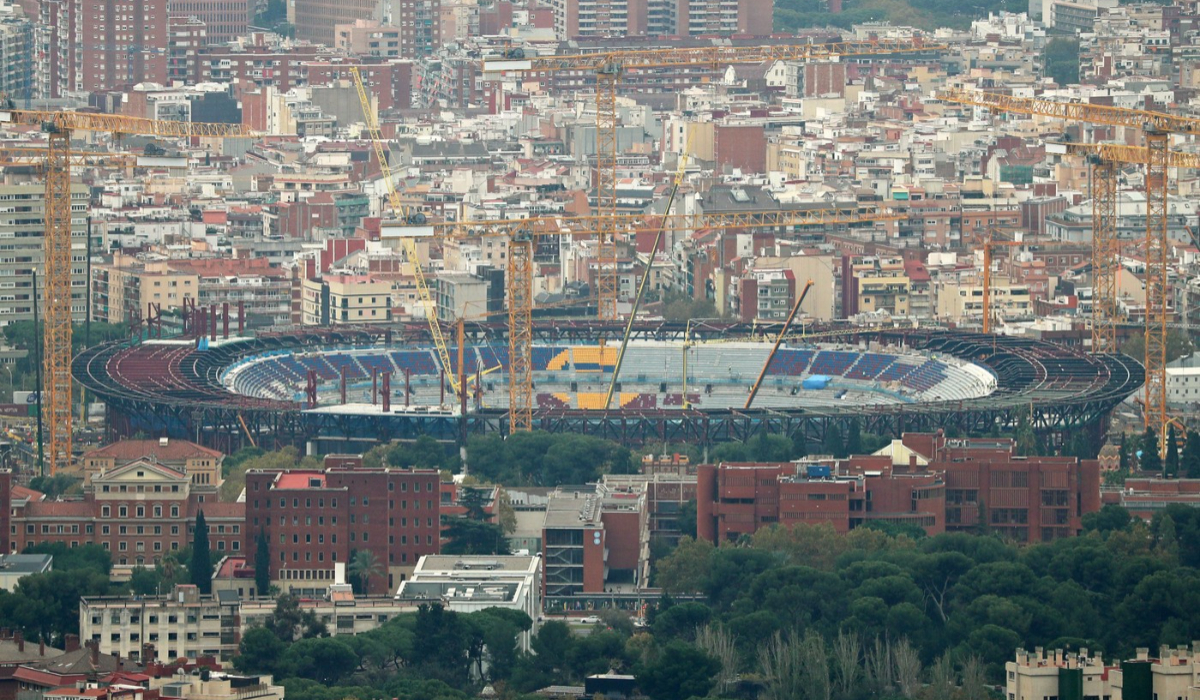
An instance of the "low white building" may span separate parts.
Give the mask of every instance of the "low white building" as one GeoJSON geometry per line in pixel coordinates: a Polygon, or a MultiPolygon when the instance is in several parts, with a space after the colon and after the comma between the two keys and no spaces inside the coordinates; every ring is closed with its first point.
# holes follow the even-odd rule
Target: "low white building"
{"type": "Polygon", "coordinates": [[[47,573],[52,569],[53,556],[48,554],[8,554],[0,556],[0,588],[9,592],[13,592],[18,582],[27,575],[47,573]]]}
{"type": "Polygon", "coordinates": [[[470,613],[493,607],[518,610],[526,613],[534,623],[532,629],[517,638],[520,649],[530,651],[530,642],[537,629],[537,622],[541,609],[540,591],[542,572],[541,556],[480,556],[426,555],[421,557],[411,577],[402,583],[396,595],[397,600],[408,603],[429,602],[441,602],[446,609],[463,613],[470,613]]]}

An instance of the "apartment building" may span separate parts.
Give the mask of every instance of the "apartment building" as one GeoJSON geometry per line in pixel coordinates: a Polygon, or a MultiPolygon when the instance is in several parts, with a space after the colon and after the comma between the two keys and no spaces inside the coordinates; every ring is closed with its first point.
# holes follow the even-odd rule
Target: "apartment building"
{"type": "MultiPolygon", "coordinates": [[[[83,597],[80,602],[80,637],[96,645],[102,655],[115,655],[145,663],[153,660],[156,655],[169,659],[210,657],[227,664],[236,655],[241,639],[248,629],[262,625],[275,610],[276,601],[270,598],[244,600],[231,591],[218,591],[212,595],[202,595],[194,585],[181,584],[167,594],[155,596],[103,596],[83,597]]],[[[314,598],[306,598],[301,603],[302,609],[312,611],[326,626],[331,635],[355,635],[374,629],[397,615],[415,612],[416,604],[387,597],[357,597],[347,591],[345,584],[338,584],[314,598]]]]}
{"type": "Polygon", "coordinates": [[[205,24],[207,43],[218,44],[225,44],[247,35],[252,12],[251,4],[246,0],[169,0],[169,12],[172,17],[189,17],[205,24]]]}
{"type": "Polygon", "coordinates": [[[387,323],[392,320],[392,284],[388,281],[378,280],[371,275],[326,275],[316,278],[302,280],[302,324],[307,325],[337,325],[350,324],[354,325],[387,323]]]}
{"type": "MultiPolygon", "coordinates": [[[[33,274],[38,273],[38,296],[44,299],[45,293],[44,255],[45,247],[45,187],[41,184],[0,185],[0,292],[0,327],[18,321],[33,321],[33,274]]],[[[86,293],[87,223],[89,199],[88,188],[82,184],[71,184],[72,229],[71,304],[73,321],[83,322],[86,312],[86,293]]]]}
{"type": "Polygon", "coordinates": [[[168,38],[168,0],[145,0],[138,2],[123,0],[99,0],[92,2],[45,2],[40,5],[40,19],[45,28],[47,56],[45,68],[38,73],[42,84],[41,95],[53,98],[107,91],[144,82],[165,83],[167,74],[168,38]]]}
{"type": "Polygon", "coordinates": [[[715,2],[691,0],[550,0],[549,5],[553,12],[555,34],[561,41],[583,37],[628,36],[694,36],[714,34],[741,34],[764,36],[771,34],[774,8],[773,0],[719,0],[715,2]]]}

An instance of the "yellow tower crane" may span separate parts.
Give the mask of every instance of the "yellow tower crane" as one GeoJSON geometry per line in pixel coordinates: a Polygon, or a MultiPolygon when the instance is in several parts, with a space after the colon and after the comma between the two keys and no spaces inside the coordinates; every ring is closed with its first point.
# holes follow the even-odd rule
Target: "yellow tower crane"
{"type": "Polygon", "coordinates": [[[948,49],[944,44],[926,43],[919,39],[901,39],[736,47],[732,46],[710,46],[693,48],[598,52],[585,54],[525,57],[523,50],[518,49],[501,59],[486,59],[483,64],[485,79],[506,74],[530,74],[566,71],[589,71],[596,75],[597,210],[602,224],[597,230],[597,281],[598,313],[600,320],[617,320],[617,295],[616,196],[617,132],[616,87],[625,71],[690,66],[721,66],[779,60],[788,61],[830,60],[838,58],[938,51],[948,49]]]}
{"type": "Polygon", "coordinates": [[[70,366],[72,345],[71,262],[72,240],[71,165],[81,161],[71,156],[70,139],[73,131],[103,132],[116,135],[147,135],[166,138],[225,138],[251,135],[243,125],[164,121],[107,114],[0,109],[0,123],[40,126],[49,135],[45,154],[45,228],[44,274],[45,326],[43,343],[44,387],[41,408],[47,427],[49,470],[52,474],[69,463],[72,455],[72,410],[70,366]]]}
{"type": "Polygon", "coordinates": [[[712,229],[747,229],[778,228],[819,230],[832,226],[850,226],[900,220],[905,215],[878,210],[823,209],[759,212],[720,213],[695,215],[630,215],[516,219],[431,224],[437,238],[453,238],[499,236],[509,238],[507,277],[509,316],[509,358],[510,432],[530,430],[532,426],[533,401],[532,325],[533,241],[541,236],[561,236],[594,235],[602,229],[631,234],[646,231],[712,229]]]}
{"type": "MultiPolygon", "coordinates": [[[[393,213],[401,218],[402,223],[410,231],[421,231],[428,237],[429,231],[423,227],[425,219],[423,214],[410,212],[400,199],[375,115],[359,68],[352,65],[351,70],[357,90],[369,136],[385,182],[389,200],[393,213]]],[[[461,398],[460,393],[466,389],[460,385],[458,374],[454,368],[428,284],[421,266],[415,236],[408,235],[401,238],[406,257],[413,268],[419,297],[423,305],[433,341],[445,376],[450,383],[455,396],[461,398]]]]}
{"type": "MultiPolygon", "coordinates": [[[[1145,164],[1150,154],[1147,147],[1108,143],[1090,144],[1069,142],[1047,144],[1048,153],[1085,157],[1093,169],[1092,191],[1093,225],[1093,278],[1092,345],[1093,353],[1116,352],[1115,327],[1119,319],[1117,287],[1121,254],[1117,233],[1117,198],[1118,168],[1120,164],[1145,164]]],[[[1172,150],[1167,152],[1167,167],[1179,169],[1200,169],[1200,154],[1172,150]]]]}
{"type": "MultiPolygon", "coordinates": [[[[1166,344],[1168,320],[1167,211],[1168,183],[1167,171],[1170,166],[1169,138],[1171,134],[1200,135],[1200,119],[1152,111],[1015,96],[992,92],[946,90],[937,94],[943,101],[989,109],[993,111],[1142,130],[1146,141],[1144,156],[1139,162],[1145,167],[1147,209],[1145,242],[1146,258],[1145,370],[1146,378],[1143,412],[1145,426],[1159,432],[1160,453],[1165,452],[1165,436],[1170,420],[1167,412],[1166,387],[1166,344]]],[[[1094,213],[1100,217],[1094,224],[1094,238],[1098,231],[1101,245],[1093,250],[1102,255],[1104,274],[1114,275],[1116,268],[1116,168],[1106,164],[1094,171],[1095,178],[1104,181],[1098,189],[1102,202],[1094,204],[1094,213]]],[[[1111,350],[1111,339],[1102,331],[1099,335],[1104,349],[1111,350]]],[[[1106,281],[1105,295],[1115,290],[1115,276],[1106,281]]]]}

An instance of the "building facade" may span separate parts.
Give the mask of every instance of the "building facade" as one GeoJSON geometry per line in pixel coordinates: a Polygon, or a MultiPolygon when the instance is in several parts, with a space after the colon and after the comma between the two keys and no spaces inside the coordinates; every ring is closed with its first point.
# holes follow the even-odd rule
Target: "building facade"
{"type": "Polygon", "coordinates": [[[43,83],[41,95],[52,98],[107,91],[144,82],[166,83],[168,48],[168,0],[144,0],[136,3],[125,0],[94,0],[87,2],[41,2],[41,23],[46,27],[45,36],[47,61],[39,76],[43,83]]]}
{"type": "Polygon", "coordinates": [[[256,471],[246,475],[246,503],[247,515],[245,541],[247,561],[255,561],[260,532],[268,542],[271,580],[283,590],[309,594],[324,590],[334,579],[336,564],[351,562],[356,552],[369,551],[386,575],[370,577],[368,593],[390,592],[411,574],[421,556],[440,552],[440,475],[434,470],[419,470],[330,468],[319,471],[256,471]]]}
{"type": "Polygon", "coordinates": [[[72,546],[95,544],[112,553],[113,564],[127,566],[153,566],[164,554],[185,548],[192,543],[197,516],[203,511],[207,523],[210,547],[217,556],[242,550],[245,506],[237,503],[219,503],[215,485],[194,485],[189,475],[146,459],[139,459],[93,477],[79,500],[47,501],[13,494],[11,471],[0,472],[0,503],[4,509],[0,530],[5,540],[2,544],[3,551],[19,551],[38,544],[52,542],[72,546]]]}
{"type": "Polygon", "coordinates": [[[853,457],[847,460],[825,460],[801,463],[700,465],[697,474],[697,536],[713,542],[729,542],[776,524],[787,527],[799,524],[828,524],[841,534],[870,521],[918,525],[933,535],[944,531],[945,485],[941,474],[936,472],[913,474],[894,472],[890,457],[853,457]]]}
{"type": "Polygon", "coordinates": [[[206,26],[205,43],[223,44],[247,35],[251,18],[251,8],[248,0],[169,0],[169,12],[171,17],[183,17],[194,18],[206,26]]]}
{"type": "MultiPolygon", "coordinates": [[[[38,273],[38,298],[45,298],[44,252],[45,248],[45,187],[40,184],[0,186],[0,237],[6,240],[0,247],[0,327],[18,321],[32,321],[34,311],[33,274],[38,273]]],[[[87,186],[73,183],[71,192],[72,224],[71,303],[73,321],[83,322],[86,312],[87,215],[89,202],[87,186]]]]}
{"type": "MultiPolygon", "coordinates": [[[[194,585],[178,585],[168,595],[135,597],[115,596],[84,597],[80,602],[80,636],[98,647],[102,655],[115,655],[145,663],[157,656],[170,660],[209,657],[228,663],[237,653],[242,636],[250,628],[263,625],[276,606],[274,598],[245,600],[223,591],[213,595],[202,595],[194,585]]],[[[323,595],[300,603],[302,609],[312,611],[332,635],[359,634],[376,628],[396,615],[415,611],[416,606],[390,597],[332,599],[323,595]]]]}
{"type": "Polygon", "coordinates": [[[144,458],[187,475],[195,485],[221,485],[221,465],[224,455],[218,451],[184,440],[162,438],[157,440],[122,440],[86,453],[79,458],[85,473],[85,478],[88,482],[96,475],[105,473],[119,466],[144,458]]]}

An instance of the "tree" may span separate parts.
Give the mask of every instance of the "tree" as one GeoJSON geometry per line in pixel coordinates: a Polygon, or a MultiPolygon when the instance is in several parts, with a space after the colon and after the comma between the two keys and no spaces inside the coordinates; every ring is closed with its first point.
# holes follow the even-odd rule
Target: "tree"
{"type": "MultiPolygon", "coordinates": [[[[1195,347],[1186,333],[1179,329],[1169,329],[1167,334],[1166,349],[1166,360],[1170,362],[1193,352],[1195,347]]],[[[1121,352],[1141,362],[1145,357],[1145,334],[1135,334],[1119,348],[1121,352]]]]}
{"type": "Polygon", "coordinates": [[[160,592],[161,580],[155,569],[148,569],[143,566],[137,566],[133,570],[130,577],[129,586],[130,593],[136,596],[144,596],[155,595],[160,592]]]}
{"type": "Polygon", "coordinates": [[[840,430],[835,424],[827,429],[823,444],[823,451],[827,454],[840,458],[845,456],[845,447],[840,430]]]}
{"type": "Polygon", "coordinates": [[[277,673],[279,661],[288,647],[276,634],[266,627],[252,627],[244,634],[240,643],[238,655],[234,659],[234,665],[240,671],[252,673],[277,673]]]}
{"type": "Polygon", "coordinates": [[[1200,478],[1200,433],[1189,429],[1186,436],[1186,441],[1180,462],[1180,471],[1187,478],[1191,479],[1196,478],[1200,478]]]}
{"type": "Polygon", "coordinates": [[[271,584],[270,569],[271,563],[269,543],[265,530],[261,530],[256,540],[255,567],[255,578],[256,594],[260,597],[267,596],[271,584]]]}
{"type": "Polygon", "coordinates": [[[1080,66],[1080,42],[1076,39],[1056,38],[1047,42],[1043,54],[1043,69],[1044,75],[1051,78],[1060,85],[1064,86],[1078,83],[1080,66]]]}
{"type": "Polygon", "coordinates": [[[479,521],[484,521],[489,519],[485,509],[487,504],[487,496],[491,489],[479,488],[475,488],[464,486],[459,488],[459,505],[463,507],[466,511],[466,517],[472,520],[479,521]]]}
{"type": "Polygon", "coordinates": [[[861,429],[857,418],[851,420],[848,429],[846,443],[846,452],[850,455],[858,455],[863,454],[863,441],[861,433],[861,429]]]}
{"type": "Polygon", "coordinates": [[[1180,461],[1175,424],[1171,422],[1168,432],[1164,470],[1165,475],[1169,477],[1175,477],[1179,476],[1180,461]]]}
{"type": "Polygon", "coordinates": [[[1126,435],[1123,431],[1120,436],[1119,449],[1119,460],[1118,469],[1127,473],[1130,468],[1130,459],[1129,448],[1126,441],[1126,435]]]}
{"type": "Polygon", "coordinates": [[[492,523],[459,518],[450,518],[444,534],[450,541],[441,548],[444,554],[468,555],[506,555],[511,553],[508,542],[501,527],[492,523]]]}
{"type": "Polygon", "coordinates": [[[1163,468],[1162,460],[1159,451],[1159,444],[1158,437],[1153,427],[1147,427],[1141,439],[1139,447],[1140,452],[1138,456],[1141,470],[1149,472],[1160,472],[1163,468]]]}
{"type": "Polygon", "coordinates": [[[349,574],[355,578],[358,583],[356,587],[359,593],[366,594],[371,590],[369,584],[372,577],[383,575],[383,568],[373,551],[366,549],[354,551],[349,567],[349,574]]]}
{"type": "Polygon", "coordinates": [[[209,547],[208,529],[203,511],[198,512],[196,520],[192,546],[192,558],[188,568],[191,576],[191,583],[196,586],[202,594],[211,594],[211,582],[213,571],[213,564],[209,547]]]}
{"type": "Polygon", "coordinates": [[[654,700],[683,700],[707,695],[714,685],[713,677],[721,670],[720,662],[692,645],[677,640],[665,646],[654,661],[639,663],[634,670],[640,689],[654,700]]]}
{"type": "Polygon", "coordinates": [[[291,594],[283,594],[277,599],[275,609],[264,622],[264,627],[268,629],[280,639],[289,643],[296,640],[327,635],[327,629],[312,609],[302,610],[299,606],[299,600],[291,594]]]}
{"type": "Polygon", "coordinates": [[[695,539],[697,535],[698,509],[697,500],[693,498],[681,504],[677,516],[676,520],[678,528],[682,535],[688,537],[695,539]]]}
{"type": "Polygon", "coordinates": [[[329,685],[333,684],[346,677],[358,666],[359,660],[351,647],[345,642],[336,638],[326,637],[301,639],[289,646],[282,660],[282,665],[290,671],[292,675],[317,681],[329,685]]]}
{"type": "Polygon", "coordinates": [[[702,590],[708,575],[711,556],[715,549],[711,543],[705,540],[682,537],[673,553],[661,561],[656,571],[656,585],[669,593],[690,593],[702,590]]]}

